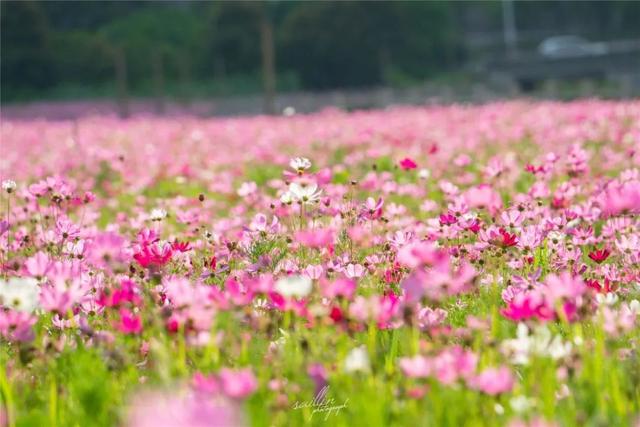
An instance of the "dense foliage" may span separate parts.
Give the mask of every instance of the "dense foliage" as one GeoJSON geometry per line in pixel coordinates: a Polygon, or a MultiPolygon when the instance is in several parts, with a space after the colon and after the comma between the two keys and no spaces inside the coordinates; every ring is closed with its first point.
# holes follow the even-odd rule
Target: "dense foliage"
{"type": "MultiPolygon", "coordinates": [[[[1,9],[2,101],[49,97],[90,98],[114,94],[117,57],[124,51],[130,91],[135,96],[153,96],[158,73],[163,76],[165,93],[174,96],[203,96],[257,92],[261,89],[260,17],[265,14],[273,25],[278,85],[279,90],[341,88],[380,85],[407,85],[435,75],[458,70],[470,56],[486,46],[503,53],[501,2],[362,2],[358,1],[340,2],[273,1],[265,2],[112,1],[90,2],[49,1],[4,1],[1,9]]],[[[575,33],[598,39],[639,36],[637,22],[640,18],[640,7],[634,2],[617,1],[599,2],[518,2],[515,11],[521,46],[526,49],[547,35],[575,33]]]]}

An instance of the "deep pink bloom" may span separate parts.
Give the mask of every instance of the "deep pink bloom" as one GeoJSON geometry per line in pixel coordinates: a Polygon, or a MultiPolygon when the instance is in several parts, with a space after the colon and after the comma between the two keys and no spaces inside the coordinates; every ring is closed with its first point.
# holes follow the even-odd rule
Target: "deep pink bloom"
{"type": "Polygon", "coordinates": [[[107,307],[117,307],[128,302],[134,305],[139,305],[142,301],[136,283],[129,279],[126,278],[120,281],[120,286],[111,290],[104,290],[96,301],[99,305],[107,307]]]}
{"type": "Polygon", "coordinates": [[[604,248],[606,249],[595,250],[589,253],[588,256],[591,259],[595,262],[599,264],[603,262],[608,258],[611,253],[608,249],[604,248]]]}
{"type": "Polygon", "coordinates": [[[509,303],[506,309],[503,309],[501,312],[505,317],[511,320],[518,321],[530,319],[536,319],[548,321],[554,318],[554,310],[548,306],[544,298],[540,295],[536,293],[519,293],[509,303]]]}
{"type": "Polygon", "coordinates": [[[126,334],[139,334],[142,330],[142,321],[141,317],[134,314],[128,310],[124,308],[120,310],[120,320],[117,326],[120,331],[126,334]]]}
{"type": "Polygon", "coordinates": [[[191,250],[191,246],[189,242],[181,242],[177,240],[176,240],[172,243],[171,244],[171,248],[175,251],[184,253],[189,251],[191,250]]]}
{"type": "Polygon", "coordinates": [[[403,158],[399,163],[400,167],[404,170],[409,170],[416,169],[417,165],[412,159],[408,158],[403,158]]]}
{"type": "Polygon", "coordinates": [[[449,213],[445,214],[441,214],[439,218],[440,225],[452,225],[456,223],[457,223],[457,218],[453,215],[449,213]]]}
{"type": "Polygon", "coordinates": [[[499,231],[500,235],[501,235],[501,239],[496,242],[495,244],[503,248],[513,247],[513,246],[517,245],[518,241],[518,240],[515,234],[511,234],[509,233],[505,230],[501,228],[499,231]]]}
{"type": "Polygon", "coordinates": [[[144,246],[132,256],[142,267],[146,268],[152,266],[162,266],[169,262],[174,254],[170,244],[166,244],[162,246],[158,243],[148,246],[144,246]]]}

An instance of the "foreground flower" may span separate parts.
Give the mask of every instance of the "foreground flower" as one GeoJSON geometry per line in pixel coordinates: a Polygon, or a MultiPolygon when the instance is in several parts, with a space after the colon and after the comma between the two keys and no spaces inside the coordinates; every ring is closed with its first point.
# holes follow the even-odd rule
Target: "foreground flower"
{"type": "Polygon", "coordinates": [[[299,276],[289,276],[279,279],[275,284],[275,291],[286,297],[294,297],[301,298],[306,296],[312,291],[312,282],[310,278],[306,276],[299,276]]]}
{"type": "Polygon", "coordinates": [[[514,379],[513,375],[509,369],[505,367],[499,368],[490,368],[485,370],[470,380],[469,383],[470,387],[477,389],[487,394],[494,395],[507,392],[511,390],[514,384],[514,379]]]}
{"type": "Polygon", "coordinates": [[[118,325],[118,329],[122,332],[126,334],[139,334],[142,330],[142,321],[140,316],[135,315],[126,309],[120,309],[120,321],[118,325]]]}
{"type": "Polygon", "coordinates": [[[19,311],[30,313],[34,311],[39,305],[38,301],[40,289],[37,280],[30,278],[11,278],[7,281],[0,279],[0,305],[4,307],[19,311]]]}
{"type": "Polygon", "coordinates": [[[412,159],[408,158],[403,158],[399,163],[400,167],[405,170],[409,170],[416,169],[417,165],[412,159]]]}
{"type": "Polygon", "coordinates": [[[370,363],[369,356],[367,350],[365,346],[361,346],[352,350],[347,356],[344,361],[344,371],[348,373],[357,372],[368,372],[370,369],[370,363]]]}
{"type": "Polygon", "coordinates": [[[195,393],[184,393],[179,390],[170,393],[158,392],[147,392],[133,398],[127,417],[126,427],[224,427],[235,426],[240,427],[246,425],[241,410],[237,404],[228,400],[195,393]]]}
{"type": "Polygon", "coordinates": [[[289,187],[289,197],[294,201],[299,202],[303,204],[309,204],[317,202],[320,198],[321,193],[322,195],[322,190],[319,190],[317,184],[313,183],[307,183],[303,184],[297,183],[291,183],[289,187]]]}
{"type": "Polygon", "coordinates": [[[291,159],[289,164],[291,168],[295,170],[298,174],[302,174],[303,172],[311,167],[311,163],[309,159],[302,157],[298,157],[291,159]]]}
{"type": "Polygon", "coordinates": [[[219,375],[224,393],[228,396],[234,398],[244,398],[252,394],[257,388],[257,381],[251,369],[247,368],[238,370],[235,370],[224,368],[220,371],[219,375]]]}
{"type": "Polygon", "coordinates": [[[15,181],[9,180],[6,180],[2,181],[2,189],[8,193],[11,193],[15,191],[17,187],[17,185],[15,181]]]}
{"type": "Polygon", "coordinates": [[[167,217],[167,211],[161,208],[155,208],[150,212],[149,219],[152,221],[160,221],[167,217]]]}
{"type": "Polygon", "coordinates": [[[29,342],[33,340],[35,336],[33,329],[33,325],[37,322],[37,317],[29,313],[25,312],[10,310],[6,311],[0,310],[0,335],[9,341],[24,342],[29,342]]]}
{"type": "Polygon", "coordinates": [[[610,253],[611,252],[607,249],[603,249],[599,250],[595,250],[591,252],[588,254],[589,258],[599,264],[603,262],[609,257],[610,253]]]}

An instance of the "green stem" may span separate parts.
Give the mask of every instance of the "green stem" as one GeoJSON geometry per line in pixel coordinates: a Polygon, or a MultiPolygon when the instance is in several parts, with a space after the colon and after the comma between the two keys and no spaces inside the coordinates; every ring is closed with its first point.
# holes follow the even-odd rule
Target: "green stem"
{"type": "Polygon", "coordinates": [[[49,418],[50,426],[54,427],[57,426],[57,413],[58,409],[57,394],[57,386],[56,381],[54,376],[52,374],[49,387],[49,418]]]}
{"type": "Polygon", "coordinates": [[[6,376],[6,367],[3,363],[0,367],[0,389],[3,400],[3,406],[5,407],[7,427],[15,427],[15,409],[13,395],[11,388],[6,376]]]}

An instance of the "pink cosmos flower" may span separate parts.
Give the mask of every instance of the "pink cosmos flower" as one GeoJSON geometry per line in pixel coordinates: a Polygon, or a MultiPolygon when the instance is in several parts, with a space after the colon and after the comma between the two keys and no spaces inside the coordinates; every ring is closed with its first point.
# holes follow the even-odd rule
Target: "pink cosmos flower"
{"type": "Polygon", "coordinates": [[[502,310],[501,313],[510,320],[519,321],[533,318],[546,321],[554,319],[554,310],[548,306],[546,300],[540,293],[534,292],[516,294],[508,304],[507,308],[502,310]]]}
{"type": "Polygon", "coordinates": [[[279,219],[275,216],[273,217],[271,223],[269,223],[266,215],[260,213],[255,215],[251,222],[249,226],[249,230],[254,232],[273,233],[277,233],[280,228],[279,219]]]}
{"type": "Polygon", "coordinates": [[[428,377],[432,374],[433,370],[433,363],[428,359],[419,355],[409,358],[401,358],[399,362],[402,371],[405,376],[412,378],[424,378],[428,377]]]}
{"type": "Polygon", "coordinates": [[[468,383],[470,387],[491,395],[495,395],[507,392],[513,388],[514,382],[514,377],[510,370],[506,367],[501,367],[499,368],[489,368],[483,371],[479,374],[471,378],[468,383]]]}
{"type": "Polygon", "coordinates": [[[440,261],[446,257],[446,254],[439,250],[430,242],[419,241],[406,244],[399,249],[397,256],[398,263],[410,268],[415,268],[422,265],[430,265],[440,261]]]}
{"type": "Polygon", "coordinates": [[[233,426],[241,427],[246,425],[240,408],[237,403],[200,393],[185,393],[180,390],[169,392],[146,392],[133,398],[125,423],[126,427],[226,427],[233,426]]]}
{"type": "Polygon", "coordinates": [[[471,188],[464,193],[463,196],[470,208],[486,208],[492,215],[502,208],[502,200],[499,194],[490,186],[486,184],[483,184],[478,186],[471,188]]]}
{"type": "Polygon", "coordinates": [[[317,228],[313,229],[301,230],[295,233],[295,240],[305,246],[312,248],[321,248],[333,245],[335,240],[334,231],[328,228],[317,228]]]}
{"type": "Polygon", "coordinates": [[[117,307],[123,304],[128,303],[135,305],[139,305],[142,301],[141,297],[140,297],[138,288],[135,282],[130,279],[126,278],[120,281],[120,286],[111,290],[104,290],[97,300],[97,303],[102,306],[111,307],[117,307]]]}
{"type": "Polygon", "coordinates": [[[227,368],[222,368],[219,374],[223,392],[230,397],[240,399],[245,398],[253,393],[257,389],[258,383],[250,367],[248,368],[234,370],[227,368]]]}
{"type": "Polygon", "coordinates": [[[51,261],[49,257],[46,253],[40,251],[26,260],[25,267],[28,273],[32,276],[37,278],[46,276],[47,272],[48,272],[52,265],[51,261]]]}
{"type": "Polygon", "coordinates": [[[200,372],[196,372],[193,376],[191,380],[191,384],[193,388],[199,392],[206,394],[217,394],[220,390],[220,383],[218,379],[215,375],[205,375],[200,372]]]}
{"type": "Polygon", "coordinates": [[[303,274],[310,278],[315,280],[319,279],[322,275],[324,270],[322,266],[323,265],[308,265],[307,267],[302,270],[303,274]]]}
{"type": "Polygon", "coordinates": [[[126,334],[138,334],[142,332],[142,321],[140,316],[135,315],[127,309],[122,308],[119,313],[120,315],[120,319],[118,325],[118,329],[122,332],[126,334]]]}
{"type": "Polygon", "coordinates": [[[350,279],[362,277],[365,273],[365,267],[360,264],[355,264],[351,263],[346,266],[346,267],[344,271],[345,275],[350,279]]]}
{"type": "Polygon", "coordinates": [[[412,159],[408,158],[403,158],[399,163],[400,167],[404,170],[409,170],[416,169],[417,165],[412,159]]]}
{"type": "Polygon", "coordinates": [[[325,281],[321,283],[321,292],[324,297],[332,299],[341,296],[349,300],[351,299],[355,292],[357,286],[355,281],[350,279],[344,278],[340,278],[330,282],[325,281]]]}
{"type": "Polygon", "coordinates": [[[551,274],[545,279],[546,290],[545,295],[553,302],[562,298],[566,298],[572,301],[584,294],[587,290],[587,287],[582,279],[578,276],[574,276],[569,272],[564,271],[559,275],[551,274]]]}
{"type": "Polygon", "coordinates": [[[605,190],[601,193],[598,199],[598,203],[606,215],[613,216],[628,213],[640,213],[640,181],[635,181],[627,182],[621,184],[615,181],[609,184],[605,190]]]}
{"type": "Polygon", "coordinates": [[[32,327],[37,322],[37,317],[27,312],[11,310],[0,310],[0,335],[9,341],[22,342],[29,342],[33,340],[35,336],[32,327]]]}
{"type": "Polygon", "coordinates": [[[455,382],[460,378],[465,379],[471,378],[475,371],[478,359],[477,355],[458,346],[454,346],[446,349],[436,356],[433,360],[433,374],[442,384],[449,385],[455,382]]]}
{"type": "Polygon", "coordinates": [[[360,216],[365,219],[372,220],[380,218],[382,215],[382,209],[384,202],[381,197],[376,201],[373,197],[368,197],[366,201],[362,207],[360,211],[360,216]]]}
{"type": "Polygon", "coordinates": [[[420,328],[424,329],[428,328],[442,324],[447,316],[447,311],[441,308],[437,308],[433,309],[429,307],[424,307],[418,311],[418,323],[420,328]]]}
{"type": "Polygon", "coordinates": [[[138,252],[134,253],[133,258],[144,268],[152,266],[162,266],[168,263],[171,259],[173,255],[173,250],[170,244],[160,245],[160,243],[156,243],[149,246],[143,246],[138,252]]]}
{"type": "Polygon", "coordinates": [[[307,373],[312,380],[314,381],[315,385],[315,392],[314,394],[316,397],[327,384],[328,374],[325,368],[322,364],[318,363],[313,363],[308,366],[307,373]]]}
{"type": "Polygon", "coordinates": [[[152,229],[144,228],[138,232],[137,237],[137,244],[141,246],[148,246],[155,243],[159,240],[159,236],[156,230],[152,229]]]}

